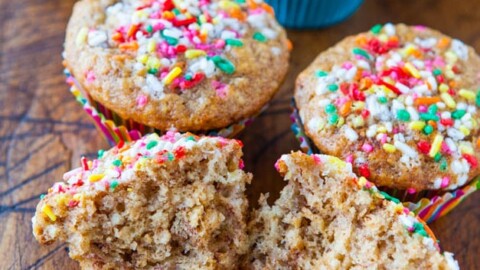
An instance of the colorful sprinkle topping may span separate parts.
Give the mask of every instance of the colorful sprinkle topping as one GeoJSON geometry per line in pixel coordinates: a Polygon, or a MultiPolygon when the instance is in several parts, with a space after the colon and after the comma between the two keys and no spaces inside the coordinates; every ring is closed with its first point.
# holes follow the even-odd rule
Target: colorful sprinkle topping
{"type": "Polygon", "coordinates": [[[466,85],[462,78],[469,55],[468,48],[460,40],[429,36],[417,27],[409,31],[420,31],[415,39],[407,40],[397,33],[398,28],[391,24],[373,26],[370,32],[356,37],[350,59],[333,67],[329,70],[319,70],[314,73],[317,83],[316,93],[319,106],[326,116],[312,119],[305,124],[316,133],[324,129],[340,129],[350,141],[358,140],[360,132],[364,138],[362,146],[349,155],[354,165],[362,176],[369,177],[368,156],[377,150],[400,156],[398,162],[410,168],[419,166],[421,158],[436,162],[441,175],[430,188],[455,188],[464,185],[469,179],[469,173],[479,165],[475,152],[480,147],[478,139],[470,136],[479,132],[477,109],[480,105],[480,79],[473,85],[466,85]]]}

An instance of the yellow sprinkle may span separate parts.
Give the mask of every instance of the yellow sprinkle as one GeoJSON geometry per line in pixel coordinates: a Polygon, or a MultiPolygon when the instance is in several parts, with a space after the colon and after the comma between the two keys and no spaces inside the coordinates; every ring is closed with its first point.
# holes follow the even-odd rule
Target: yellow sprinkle
{"type": "Polygon", "coordinates": [[[387,143],[386,143],[382,145],[382,147],[386,152],[390,153],[394,153],[396,151],[396,147],[394,145],[387,143]]]}
{"type": "Polygon", "coordinates": [[[412,121],[409,125],[409,127],[410,129],[419,131],[422,130],[425,126],[426,125],[424,121],[412,121]]]}
{"type": "Polygon", "coordinates": [[[380,125],[377,129],[377,133],[387,133],[387,129],[385,127],[381,126],[380,125]]]}
{"type": "Polygon", "coordinates": [[[413,77],[417,78],[417,79],[421,77],[417,69],[410,63],[407,63],[406,62],[405,67],[413,77]]]}
{"type": "Polygon", "coordinates": [[[148,52],[153,53],[151,52],[155,52],[156,48],[156,43],[154,39],[151,39],[148,43],[147,48],[148,52]]]}
{"type": "Polygon", "coordinates": [[[339,127],[343,126],[345,123],[345,118],[343,117],[339,117],[338,121],[336,126],[339,127]]]}
{"type": "Polygon", "coordinates": [[[89,181],[92,182],[97,182],[103,178],[104,176],[104,174],[91,174],[88,178],[89,181]]]}
{"type": "Polygon", "coordinates": [[[86,43],[88,34],[88,28],[86,27],[82,27],[78,33],[76,37],[75,45],[80,46],[86,43]]]}
{"type": "Polygon", "coordinates": [[[475,99],[475,93],[472,91],[464,89],[460,89],[458,93],[459,93],[460,96],[468,100],[469,101],[474,101],[475,99]]]}
{"type": "Polygon", "coordinates": [[[51,221],[56,221],[57,217],[53,212],[50,206],[45,204],[42,208],[42,212],[49,217],[51,221]]]}
{"type": "Polygon", "coordinates": [[[446,84],[442,83],[441,85],[440,83],[439,90],[442,94],[443,93],[448,91],[449,89],[449,88],[446,84]]]}
{"type": "Polygon", "coordinates": [[[356,110],[355,111],[364,109],[365,105],[365,102],[359,101],[355,102],[353,102],[352,106],[352,110],[356,110]]]}
{"type": "Polygon", "coordinates": [[[185,52],[185,57],[189,59],[196,58],[200,56],[202,56],[206,55],[205,51],[201,50],[191,49],[185,52]]]}
{"type": "Polygon", "coordinates": [[[180,67],[175,67],[166,75],[162,81],[165,85],[166,85],[170,84],[173,80],[181,74],[182,70],[180,67]]]}
{"type": "Polygon", "coordinates": [[[461,142],[459,146],[459,149],[462,154],[468,154],[473,155],[474,153],[474,151],[472,147],[464,142],[461,142]]]}
{"type": "Polygon", "coordinates": [[[364,126],[364,120],[362,116],[355,116],[357,117],[353,118],[352,122],[353,126],[357,128],[360,127],[364,126]]]}
{"type": "Polygon", "coordinates": [[[219,2],[219,6],[221,9],[228,10],[234,8],[239,8],[238,4],[236,4],[236,3],[232,1],[223,0],[219,2]]]}
{"type": "Polygon", "coordinates": [[[466,136],[468,136],[470,133],[470,129],[469,129],[463,125],[462,124],[459,128],[460,131],[466,136]]]}
{"type": "Polygon", "coordinates": [[[149,57],[147,61],[146,65],[148,69],[156,69],[158,70],[160,68],[161,64],[159,59],[155,57],[149,57]]]}
{"type": "Polygon", "coordinates": [[[137,57],[137,61],[143,64],[147,64],[146,63],[148,59],[148,56],[144,54],[142,55],[141,55],[137,57]]]}
{"type": "Polygon", "coordinates": [[[387,35],[382,33],[382,35],[381,33],[378,37],[379,40],[383,42],[387,42],[388,41],[388,37],[387,35]]]}
{"type": "Polygon", "coordinates": [[[129,192],[132,192],[134,190],[131,188],[127,188],[128,193],[129,192]]]}
{"type": "Polygon", "coordinates": [[[444,102],[449,108],[454,109],[456,108],[456,103],[452,97],[447,93],[442,93],[440,96],[441,98],[444,102]]]}
{"type": "Polygon", "coordinates": [[[204,16],[203,14],[199,16],[199,19],[202,24],[206,22],[206,19],[205,14],[204,16]]]}
{"type": "Polygon", "coordinates": [[[365,186],[366,182],[367,184],[367,180],[366,178],[362,176],[362,178],[361,176],[358,180],[359,185],[361,186],[365,186]]]}
{"type": "Polygon", "coordinates": [[[415,53],[416,49],[412,46],[414,45],[408,45],[404,50],[403,52],[404,56],[408,56],[415,53]]]}
{"type": "Polygon", "coordinates": [[[135,164],[135,166],[134,166],[136,170],[139,170],[145,167],[146,166],[144,166],[146,162],[145,159],[142,159],[138,160],[135,164]]]}
{"type": "Polygon", "coordinates": [[[147,11],[146,13],[144,10],[141,10],[134,12],[133,17],[143,19],[149,18],[148,17],[147,11]]]}
{"type": "Polygon", "coordinates": [[[434,139],[430,150],[428,154],[429,154],[429,156],[433,158],[439,151],[441,147],[441,145],[443,141],[443,136],[439,134],[437,134],[434,139]]]}
{"type": "Polygon", "coordinates": [[[455,77],[455,73],[450,69],[449,69],[445,71],[445,76],[450,79],[456,78],[455,77]]]}
{"type": "Polygon", "coordinates": [[[74,195],[73,198],[75,201],[83,201],[84,197],[84,195],[79,193],[78,193],[74,195]]]}
{"type": "Polygon", "coordinates": [[[394,210],[396,210],[394,211],[398,213],[402,213],[404,212],[404,208],[402,204],[395,204],[394,210]]]}
{"type": "Polygon", "coordinates": [[[454,53],[451,51],[447,51],[445,54],[446,59],[449,64],[454,64],[458,59],[458,58],[455,53],[454,53]]]}
{"type": "Polygon", "coordinates": [[[58,205],[63,205],[67,204],[67,195],[65,194],[60,194],[55,198],[57,199],[55,199],[58,205]]]}
{"type": "Polygon", "coordinates": [[[212,24],[216,25],[217,23],[218,25],[219,21],[218,16],[214,17],[212,20],[212,24]]]}

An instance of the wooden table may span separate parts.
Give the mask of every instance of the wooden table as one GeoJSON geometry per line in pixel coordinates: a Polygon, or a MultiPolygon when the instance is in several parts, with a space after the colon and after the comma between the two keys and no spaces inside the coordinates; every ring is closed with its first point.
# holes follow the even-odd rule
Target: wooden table
{"type": "MultiPolygon", "coordinates": [[[[72,9],[73,0],[0,0],[0,205],[0,269],[78,269],[78,265],[68,258],[66,246],[58,242],[46,248],[39,246],[31,234],[31,219],[40,195],[56,181],[60,180],[64,172],[79,165],[79,156],[95,157],[97,149],[108,147],[80,107],[69,93],[62,74],[61,55],[65,26],[72,9]]],[[[357,13],[347,21],[328,29],[311,31],[289,31],[289,35],[294,44],[290,70],[286,82],[268,110],[255,121],[240,137],[244,142],[246,169],[254,173],[255,177],[248,194],[253,207],[261,192],[270,192],[273,201],[284,184],[272,166],[280,155],[298,149],[298,144],[290,130],[289,105],[295,78],[317,54],[345,36],[366,30],[376,23],[401,22],[412,24],[425,24],[466,42],[480,51],[480,14],[476,0],[466,1],[437,0],[433,1],[403,0],[367,0],[357,13]]],[[[462,269],[480,269],[480,191],[470,197],[451,214],[435,222],[431,226],[446,250],[453,251],[462,269]]]]}

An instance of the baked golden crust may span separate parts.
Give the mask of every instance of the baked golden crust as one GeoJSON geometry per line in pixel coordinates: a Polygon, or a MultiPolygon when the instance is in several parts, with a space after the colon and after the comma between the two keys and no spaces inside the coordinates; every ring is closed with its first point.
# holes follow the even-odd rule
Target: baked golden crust
{"type": "MultiPolygon", "coordinates": [[[[289,55],[285,31],[279,26],[271,15],[267,15],[268,24],[277,34],[276,38],[261,43],[252,37],[256,29],[245,23],[245,32],[240,39],[244,46],[238,47],[233,46],[223,51],[222,56],[230,61],[235,66],[235,72],[231,75],[218,71],[203,80],[191,89],[181,90],[165,87],[160,99],[142,90],[146,82],[147,70],[133,68],[138,61],[134,52],[122,50],[111,39],[115,29],[109,29],[110,25],[104,25],[107,18],[106,9],[119,1],[82,0],[76,3],[72,16],[68,24],[65,45],[65,62],[67,67],[92,98],[118,114],[125,119],[131,119],[137,122],[163,130],[174,127],[181,131],[203,131],[222,128],[254,115],[270,100],[279,88],[287,70],[289,55]],[[91,46],[78,35],[84,28],[91,29],[105,29],[108,40],[98,46],[91,46]],[[224,94],[219,95],[212,85],[215,81],[227,86],[224,94]],[[137,101],[140,96],[145,96],[148,101],[140,106],[137,101]]],[[[179,53],[174,65],[186,70],[191,61],[179,53]]]]}
{"type": "Polygon", "coordinates": [[[480,168],[477,164],[480,154],[477,141],[479,132],[477,107],[478,91],[480,84],[480,59],[473,49],[436,31],[423,27],[410,27],[402,24],[394,26],[388,23],[377,33],[368,32],[346,38],[318,56],[308,68],[300,74],[296,82],[295,99],[306,133],[322,153],[333,155],[353,162],[355,171],[364,175],[379,186],[401,189],[427,190],[432,189],[454,189],[461,186],[480,173],[480,168]],[[327,77],[341,69],[345,63],[349,63],[346,67],[351,69],[350,63],[357,71],[350,79],[338,78],[330,79],[340,88],[342,83],[355,84],[363,94],[364,102],[361,103],[358,96],[352,98],[348,88],[345,95],[341,89],[335,92],[319,90],[322,86],[317,71],[324,71],[323,78],[327,77]],[[422,113],[428,114],[429,105],[421,109],[414,95],[437,99],[436,108],[437,121],[429,122],[422,119],[422,113]],[[398,39],[398,46],[388,49],[386,53],[373,53],[370,40],[382,38],[387,41],[379,43],[385,45],[398,39]],[[327,122],[331,119],[326,107],[330,103],[334,105],[339,120],[333,125],[327,122]],[[397,82],[421,81],[417,84],[409,85],[410,90],[396,94],[391,92],[400,91],[397,82]],[[468,119],[452,119],[451,114],[460,107],[465,108],[468,119]],[[387,74],[394,67],[398,67],[404,78],[399,79],[387,74]],[[451,108],[444,102],[445,92],[456,102],[456,108],[451,108]],[[346,97],[351,105],[347,114],[339,100],[346,97]],[[415,78],[405,65],[415,63],[413,72],[420,78],[415,78]],[[361,73],[366,71],[374,77],[369,83],[361,73]],[[403,108],[403,118],[407,110],[407,121],[399,119],[398,111],[403,108]],[[369,101],[373,96],[381,98],[381,94],[385,103],[369,101]],[[433,145],[440,141],[440,148],[435,152],[430,151],[433,145]],[[431,89],[423,90],[414,87],[424,87],[419,83],[424,82],[431,89]],[[469,100],[460,95],[460,91],[466,91],[469,96],[469,100]],[[425,131],[425,125],[435,125],[432,130],[425,131]],[[428,42],[434,43],[429,49],[423,48],[428,42]],[[420,67],[425,60],[430,61],[424,68],[420,67]],[[378,114],[372,117],[371,109],[377,110],[378,114]],[[449,90],[440,89],[444,83],[449,90]],[[365,63],[370,66],[370,70],[364,67],[365,63]],[[373,85],[366,88],[366,82],[373,85]],[[453,49],[453,44],[461,49],[453,49]],[[448,117],[444,119],[444,111],[448,117]],[[365,110],[370,110],[365,116],[365,110]],[[366,57],[361,53],[367,53],[366,57]],[[342,120],[345,124],[339,124],[342,120]]]}

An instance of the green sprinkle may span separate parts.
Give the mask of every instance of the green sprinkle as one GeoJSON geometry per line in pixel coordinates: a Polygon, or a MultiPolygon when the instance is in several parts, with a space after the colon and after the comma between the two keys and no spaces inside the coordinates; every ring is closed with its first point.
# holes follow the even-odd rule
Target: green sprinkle
{"type": "Polygon", "coordinates": [[[164,35],[163,31],[160,32],[161,37],[165,39],[166,42],[170,45],[174,46],[178,44],[178,39],[168,36],[164,35]]]}
{"type": "Polygon", "coordinates": [[[371,56],[364,50],[360,48],[355,48],[352,51],[355,55],[359,55],[364,57],[369,60],[371,59],[371,56]]]}
{"type": "Polygon", "coordinates": [[[157,145],[159,143],[156,141],[151,141],[146,145],[146,149],[149,150],[157,145]]]}
{"type": "Polygon", "coordinates": [[[181,13],[180,10],[179,10],[176,8],[175,7],[172,11],[175,15],[179,15],[181,13]]]}
{"type": "Polygon", "coordinates": [[[110,183],[110,188],[113,190],[120,184],[115,180],[110,183]]]}
{"type": "Polygon", "coordinates": [[[245,3],[245,0],[235,0],[236,3],[243,4],[245,3]]]}
{"type": "Polygon", "coordinates": [[[407,110],[403,109],[401,109],[397,111],[397,118],[402,121],[405,122],[406,122],[410,120],[410,114],[407,110]]]}
{"type": "Polygon", "coordinates": [[[187,80],[191,80],[192,79],[192,75],[191,74],[187,74],[183,77],[187,80]]]}
{"type": "Polygon", "coordinates": [[[225,41],[227,45],[229,45],[239,47],[243,46],[243,42],[241,40],[237,39],[226,39],[225,41]]]}
{"type": "Polygon", "coordinates": [[[396,198],[392,196],[391,196],[385,192],[381,191],[379,191],[379,192],[386,200],[391,201],[398,204],[399,203],[401,202],[396,198]]]}
{"type": "Polygon", "coordinates": [[[194,137],[195,136],[190,136],[185,139],[188,141],[196,141],[194,137]]]}
{"type": "Polygon", "coordinates": [[[45,198],[46,194],[41,194],[40,196],[40,200],[41,199],[45,198]]]}
{"type": "Polygon", "coordinates": [[[158,69],[154,68],[152,68],[147,71],[149,74],[156,75],[158,73],[158,69]]]}
{"type": "Polygon", "coordinates": [[[419,234],[425,237],[428,237],[429,236],[427,232],[425,230],[423,224],[422,224],[418,222],[415,222],[413,228],[415,233],[419,234]]]}
{"type": "Polygon", "coordinates": [[[384,96],[379,96],[381,97],[377,97],[379,98],[377,99],[379,103],[383,104],[387,103],[388,99],[384,96]]]}
{"type": "Polygon", "coordinates": [[[480,106],[480,89],[478,89],[476,95],[476,101],[475,99],[476,103],[476,104],[479,108],[480,106]]]}
{"type": "Polygon", "coordinates": [[[217,55],[217,56],[212,57],[211,59],[217,67],[225,73],[228,74],[233,74],[235,71],[235,66],[229,61],[217,55]]]}
{"type": "Polygon", "coordinates": [[[148,25],[146,28],[146,30],[148,33],[152,33],[153,31],[153,26],[152,25],[148,25]]]}
{"type": "Polygon", "coordinates": [[[329,124],[333,125],[337,123],[339,118],[340,117],[336,114],[332,114],[328,116],[328,120],[329,124]]]}
{"type": "Polygon", "coordinates": [[[174,155],[172,153],[168,152],[167,156],[169,161],[173,161],[174,159],[174,155]]]}
{"type": "Polygon", "coordinates": [[[97,155],[98,153],[98,158],[102,158],[104,154],[105,150],[101,149],[99,151],[98,149],[97,155]]]}
{"type": "Polygon", "coordinates": [[[329,84],[331,85],[327,85],[329,86],[327,87],[329,91],[333,92],[337,91],[339,87],[337,86],[339,85],[333,84],[329,84]]]}
{"type": "Polygon", "coordinates": [[[428,135],[432,133],[433,131],[433,127],[430,125],[426,125],[423,129],[424,134],[428,135]]]}
{"type": "Polygon", "coordinates": [[[456,110],[454,111],[453,111],[451,115],[453,119],[460,119],[466,114],[466,110],[456,110]]]}
{"type": "Polygon", "coordinates": [[[113,160],[112,164],[117,167],[120,167],[122,165],[122,161],[118,159],[114,161],[113,160]]]}
{"type": "Polygon", "coordinates": [[[420,119],[421,119],[425,121],[433,120],[434,121],[438,121],[439,119],[439,117],[437,115],[428,113],[420,113],[420,119]]]}
{"type": "Polygon", "coordinates": [[[319,70],[317,71],[316,72],[316,76],[319,77],[324,77],[328,75],[328,73],[324,71],[320,70],[319,70]]]}
{"type": "Polygon", "coordinates": [[[254,39],[260,42],[266,42],[267,40],[267,39],[263,34],[259,32],[255,32],[253,36],[254,39]]]}
{"type": "Polygon", "coordinates": [[[381,24],[377,24],[373,26],[370,31],[374,34],[377,35],[380,33],[383,26],[381,24]]]}
{"type": "Polygon", "coordinates": [[[429,106],[428,111],[429,113],[433,115],[437,113],[438,109],[438,106],[435,104],[433,104],[429,106]]]}
{"type": "Polygon", "coordinates": [[[336,108],[335,105],[331,104],[328,104],[325,108],[325,112],[329,114],[334,113],[338,110],[336,108]]]}
{"type": "Polygon", "coordinates": [[[437,162],[439,162],[441,160],[442,156],[439,151],[434,157],[434,161],[437,162]]]}
{"type": "Polygon", "coordinates": [[[477,180],[476,186],[477,190],[480,190],[480,180],[477,180]]]}
{"type": "Polygon", "coordinates": [[[433,71],[433,75],[437,76],[442,74],[441,70],[439,69],[434,69],[433,71]]]}
{"type": "Polygon", "coordinates": [[[440,163],[440,169],[441,171],[445,171],[447,168],[447,163],[446,159],[442,159],[440,163]]]}

